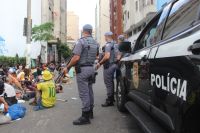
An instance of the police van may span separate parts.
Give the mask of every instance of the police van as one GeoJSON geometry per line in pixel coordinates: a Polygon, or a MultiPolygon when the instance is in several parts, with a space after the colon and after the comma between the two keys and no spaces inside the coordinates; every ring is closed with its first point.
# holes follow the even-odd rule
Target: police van
{"type": "Polygon", "coordinates": [[[117,106],[120,111],[129,111],[133,117],[134,116],[138,123],[142,128],[144,132],[151,133],[200,133],[200,0],[174,0],[169,3],[160,11],[155,16],[146,26],[137,39],[133,49],[130,43],[126,42],[122,43],[119,47],[120,51],[129,54],[125,54],[126,56],[121,59],[120,71],[120,75],[117,82],[116,95],[117,106]]]}

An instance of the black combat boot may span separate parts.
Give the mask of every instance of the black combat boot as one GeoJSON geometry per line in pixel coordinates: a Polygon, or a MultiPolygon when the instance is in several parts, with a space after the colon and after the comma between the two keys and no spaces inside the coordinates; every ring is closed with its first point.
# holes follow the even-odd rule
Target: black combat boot
{"type": "Polygon", "coordinates": [[[82,116],[76,120],[74,122],[73,120],[73,125],[81,125],[90,124],[90,118],[89,120],[90,111],[86,111],[88,112],[82,112],[82,116]]]}
{"type": "Polygon", "coordinates": [[[103,104],[102,103],[102,107],[105,107],[114,106],[113,102],[113,98],[111,97],[107,97],[109,98],[105,100],[107,101],[103,104]]]}
{"type": "Polygon", "coordinates": [[[92,119],[94,118],[93,111],[93,109],[90,110],[89,118],[92,119]]]}
{"type": "Polygon", "coordinates": [[[115,101],[115,96],[113,96],[115,95],[111,96],[111,99],[114,103],[115,101]]]}

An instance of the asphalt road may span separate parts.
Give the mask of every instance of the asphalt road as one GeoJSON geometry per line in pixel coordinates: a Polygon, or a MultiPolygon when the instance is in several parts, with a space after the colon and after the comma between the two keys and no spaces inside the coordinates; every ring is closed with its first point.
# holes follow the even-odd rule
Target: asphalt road
{"type": "Polygon", "coordinates": [[[81,104],[79,99],[75,81],[70,85],[64,85],[64,93],[56,95],[59,99],[67,99],[67,102],[58,101],[55,107],[51,109],[44,110],[36,112],[33,111],[31,106],[28,105],[28,101],[26,104],[27,110],[27,114],[22,120],[13,122],[9,124],[5,125],[0,125],[0,132],[3,133],[142,133],[135,121],[133,117],[127,113],[125,114],[118,112],[117,107],[102,108],[101,105],[104,101],[106,97],[106,93],[105,88],[103,81],[101,72],[100,71],[97,78],[97,82],[94,86],[95,100],[94,119],[92,120],[90,125],[78,126],[73,126],[72,121],[80,116],[81,110],[80,111],[81,104]]]}

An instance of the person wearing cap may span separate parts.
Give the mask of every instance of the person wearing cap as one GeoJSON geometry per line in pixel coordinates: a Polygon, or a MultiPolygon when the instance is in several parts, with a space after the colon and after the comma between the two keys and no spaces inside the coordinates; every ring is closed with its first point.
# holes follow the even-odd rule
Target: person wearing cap
{"type": "Polygon", "coordinates": [[[35,111],[41,110],[41,109],[54,107],[54,106],[56,102],[56,87],[54,81],[52,79],[53,77],[50,71],[46,70],[42,72],[42,76],[43,82],[38,83],[37,86],[36,92],[37,106],[35,107],[34,108],[35,111]]]}
{"type": "Polygon", "coordinates": [[[117,61],[119,62],[122,56],[122,54],[119,50],[119,46],[121,43],[125,41],[125,36],[124,35],[120,35],[119,34],[117,43],[118,45],[116,45],[118,51],[116,52],[118,52],[117,57],[117,61]]]}
{"type": "Polygon", "coordinates": [[[81,117],[74,121],[73,124],[75,125],[79,125],[90,124],[90,117],[92,120],[93,116],[94,98],[92,84],[91,79],[95,73],[94,63],[98,54],[98,43],[93,39],[92,34],[93,27],[89,24],[87,24],[83,26],[82,37],[77,42],[73,50],[73,56],[71,60],[68,64],[64,69],[65,73],[66,71],[68,72],[72,66],[75,66],[75,69],[77,74],[76,79],[77,77],[77,82],[79,95],[82,102],[82,113],[81,117]]]}
{"type": "Polygon", "coordinates": [[[104,82],[106,86],[107,90],[107,98],[104,104],[102,104],[102,107],[114,106],[114,75],[116,68],[117,55],[117,51],[116,44],[112,37],[113,35],[113,33],[111,32],[106,32],[105,35],[106,45],[102,48],[103,54],[102,60],[101,58],[98,64],[97,63],[96,69],[100,68],[101,65],[105,66],[104,67],[103,75],[104,77],[104,82]]]}
{"type": "Polygon", "coordinates": [[[116,84],[117,82],[116,87],[118,87],[118,85],[120,78],[121,71],[120,70],[120,61],[124,54],[125,53],[120,52],[119,49],[119,45],[123,42],[128,41],[126,40],[124,35],[119,35],[117,39],[118,41],[117,40],[117,45],[116,46],[118,51],[116,52],[118,53],[117,56],[117,61],[116,76],[116,84]]]}

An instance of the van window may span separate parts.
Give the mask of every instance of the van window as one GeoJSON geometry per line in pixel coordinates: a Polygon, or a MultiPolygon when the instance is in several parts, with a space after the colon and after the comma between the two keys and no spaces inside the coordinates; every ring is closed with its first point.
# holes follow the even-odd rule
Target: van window
{"type": "Polygon", "coordinates": [[[167,39],[186,30],[192,26],[197,20],[197,18],[199,10],[200,0],[180,0],[174,3],[169,15],[165,28],[163,36],[163,39],[167,39]]]}
{"type": "Polygon", "coordinates": [[[160,35],[161,37],[163,27],[170,8],[170,5],[167,6],[147,25],[146,30],[145,28],[143,33],[142,31],[142,35],[137,42],[135,49],[135,51],[139,50],[143,48],[151,46],[155,44],[160,40],[160,35]]]}

